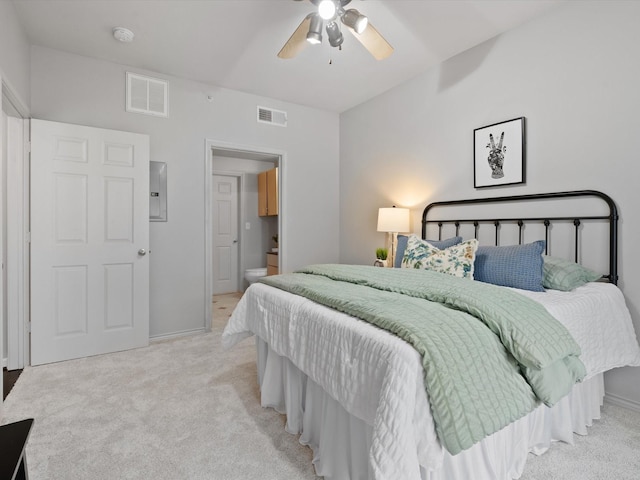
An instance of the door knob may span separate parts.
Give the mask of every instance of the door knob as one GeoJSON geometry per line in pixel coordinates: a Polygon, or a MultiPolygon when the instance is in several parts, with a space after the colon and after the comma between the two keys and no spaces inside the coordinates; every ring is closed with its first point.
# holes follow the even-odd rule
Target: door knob
{"type": "Polygon", "coordinates": [[[142,256],[146,255],[146,253],[147,253],[145,249],[139,249],[138,252],[139,255],[142,256]]]}
{"type": "Polygon", "coordinates": [[[233,240],[233,244],[239,243],[238,242],[238,240],[233,240]]]}

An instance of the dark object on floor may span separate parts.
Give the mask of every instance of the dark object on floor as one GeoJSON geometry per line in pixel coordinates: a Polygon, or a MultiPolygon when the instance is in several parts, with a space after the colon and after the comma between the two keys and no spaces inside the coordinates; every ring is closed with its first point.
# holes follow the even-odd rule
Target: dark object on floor
{"type": "Polygon", "coordinates": [[[27,419],[17,422],[0,426],[0,450],[3,454],[0,458],[0,479],[15,480],[28,480],[28,475],[25,452],[26,445],[34,419],[27,419]]]}
{"type": "Polygon", "coordinates": [[[9,371],[5,368],[3,370],[3,401],[7,397],[9,393],[15,384],[22,371],[22,369],[13,370],[9,371]]]}

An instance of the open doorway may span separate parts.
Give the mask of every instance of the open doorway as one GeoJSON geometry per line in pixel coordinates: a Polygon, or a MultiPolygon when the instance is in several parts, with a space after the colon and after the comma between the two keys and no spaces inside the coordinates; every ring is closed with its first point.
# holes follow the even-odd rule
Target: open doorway
{"type": "MultiPolygon", "coordinates": [[[[27,145],[29,133],[28,111],[0,78],[2,86],[2,94],[0,98],[0,112],[2,116],[0,123],[0,165],[0,250],[2,258],[2,274],[0,280],[0,314],[2,329],[0,335],[3,369],[3,384],[6,377],[9,381],[8,388],[14,383],[22,368],[29,363],[29,341],[28,326],[29,310],[28,297],[29,273],[28,224],[29,208],[29,190],[28,186],[29,172],[27,145]]],[[[3,395],[9,391],[3,388],[3,395]]]]}
{"type": "MultiPolygon", "coordinates": [[[[279,270],[283,256],[280,242],[283,221],[282,202],[284,153],[267,149],[226,144],[210,141],[207,145],[207,171],[205,235],[207,275],[207,299],[213,299],[213,295],[238,295],[249,286],[248,278],[266,273],[269,263],[271,273],[279,270]],[[275,190],[271,200],[272,206],[268,213],[261,211],[260,186],[261,179],[267,171],[276,173],[275,190]]],[[[207,307],[207,317],[211,319],[211,303],[207,307]]]]}
{"type": "Polygon", "coordinates": [[[7,366],[10,370],[24,367],[28,361],[29,353],[28,323],[29,313],[28,295],[29,287],[29,252],[28,245],[29,223],[29,170],[28,153],[26,148],[29,138],[29,122],[26,118],[24,109],[3,83],[2,88],[2,150],[1,154],[3,175],[2,192],[2,218],[3,246],[2,253],[4,285],[3,290],[3,318],[4,346],[3,351],[6,356],[7,366]]]}

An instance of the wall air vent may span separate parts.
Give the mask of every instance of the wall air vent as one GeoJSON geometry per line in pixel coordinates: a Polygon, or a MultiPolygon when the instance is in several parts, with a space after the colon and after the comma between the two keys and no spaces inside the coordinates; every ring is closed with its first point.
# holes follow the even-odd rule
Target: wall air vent
{"type": "Polygon", "coordinates": [[[162,117],[168,117],[168,81],[127,72],[126,75],[126,111],[130,112],[162,117]]]}
{"type": "Polygon", "coordinates": [[[258,106],[257,109],[257,121],[260,123],[265,123],[285,127],[287,126],[287,113],[283,111],[276,110],[258,106]]]}

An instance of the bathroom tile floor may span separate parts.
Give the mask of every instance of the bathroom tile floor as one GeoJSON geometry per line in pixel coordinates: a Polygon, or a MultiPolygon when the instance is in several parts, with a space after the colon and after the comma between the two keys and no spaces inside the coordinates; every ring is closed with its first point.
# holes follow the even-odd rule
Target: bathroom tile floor
{"type": "Polygon", "coordinates": [[[231,315],[235,307],[242,296],[242,292],[217,295],[213,295],[213,306],[212,310],[213,316],[212,320],[214,324],[226,325],[228,319],[231,315]]]}

